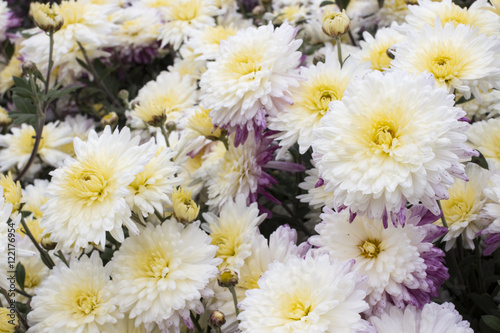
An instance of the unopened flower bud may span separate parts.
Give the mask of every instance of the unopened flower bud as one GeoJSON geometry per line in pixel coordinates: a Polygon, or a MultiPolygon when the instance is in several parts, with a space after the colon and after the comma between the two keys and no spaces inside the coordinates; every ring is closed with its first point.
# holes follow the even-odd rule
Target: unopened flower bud
{"type": "Polygon", "coordinates": [[[220,272],[217,278],[218,284],[219,286],[228,288],[236,286],[238,283],[238,273],[235,271],[228,268],[227,268],[220,272]]]}
{"type": "Polygon", "coordinates": [[[346,14],[344,9],[342,12],[335,12],[330,6],[325,9],[323,18],[322,29],[324,33],[332,37],[338,37],[344,34],[349,30],[350,24],[350,19],[346,14]]]}
{"type": "Polygon", "coordinates": [[[214,311],[213,311],[209,318],[209,324],[214,328],[219,328],[223,326],[226,322],[225,316],[223,312],[216,310],[214,311]]]}
{"type": "Polygon", "coordinates": [[[168,121],[165,126],[168,132],[171,132],[176,130],[177,128],[175,122],[171,121],[168,121]]]}
{"type": "Polygon", "coordinates": [[[418,5],[418,0],[405,0],[405,3],[408,5],[418,5]]]}
{"type": "Polygon", "coordinates": [[[113,127],[118,124],[118,120],[119,120],[118,116],[115,112],[111,112],[107,114],[100,120],[102,126],[104,127],[108,125],[112,127],[113,127]]]}
{"type": "Polygon", "coordinates": [[[129,92],[125,89],[123,89],[119,91],[118,96],[119,98],[127,104],[128,104],[129,94],[129,92]]]}
{"type": "Polygon", "coordinates": [[[22,69],[22,74],[25,75],[30,75],[34,73],[37,69],[37,67],[35,63],[31,61],[27,61],[23,63],[21,67],[22,69]]]}
{"type": "Polygon", "coordinates": [[[189,223],[194,221],[197,217],[199,213],[200,208],[191,198],[191,191],[187,191],[182,188],[178,188],[172,195],[172,198],[174,214],[177,220],[183,223],[189,223]]]}
{"type": "Polygon", "coordinates": [[[324,54],[320,54],[313,57],[313,65],[317,65],[320,62],[324,63],[326,58],[324,54]]]}
{"type": "Polygon", "coordinates": [[[59,30],[64,25],[64,20],[61,14],[59,13],[58,6],[51,6],[51,4],[43,4],[36,2],[30,4],[30,12],[36,25],[42,30],[49,32],[55,32],[59,30]]]}
{"type": "Polygon", "coordinates": [[[7,110],[0,106],[0,126],[6,126],[11,124],[12,122],[12,118],[9,117],[8,112],[7,110]]]}
{"type": "Polygon", "coordinates": [[[256,17],[261,17],[265,12],[266,11],[264,7],[259,5],[257,6],[255,6],[252,11],[252,15],[256,17]]]}
{"type": "Polygon", "coordinates": [[[17,315],[14,311],[11,312],[10,308],[4,307],[0,307],[0,332],[5,333],[14,333],[18,327],[19,325],[19,321],[17,315]]]}
{"type": "Polygon", "coordinates": [[[56,243],[55,243],[50,240],[50,234],[47,234],[43,236],[40,243],[43,248],[48,251],[48,250],[52,250],[56,247],[56,243]]]}

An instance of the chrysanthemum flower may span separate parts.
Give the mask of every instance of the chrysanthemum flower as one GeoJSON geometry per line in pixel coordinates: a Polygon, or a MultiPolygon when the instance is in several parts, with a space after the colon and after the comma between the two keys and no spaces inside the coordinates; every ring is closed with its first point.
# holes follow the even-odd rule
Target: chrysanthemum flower
{"type": "Polygon", "coordinates": [[[209,177],[207,182],[208,190],[208,200],[206,203],[210,206],[212,211],[217,211],[231,198],[235,199],[238,194],[242,194],[247,198],[248,202],[255,202],[258,194],[268,195],[264,190],[276,182],[263,168],[273,157],[273,153],[276,147],[270,146],[272,140],[268,136],[258,140],[251,134],[245,142],[237,147],[234,146],[234,135],[230,137],[228,148],[218,162],[209,171],[209,177]]]}
{"type": "Polygon", "coordinates": [[[205,107],[210,109],[214,124],[227,129],[232,132],[238,128],[236,143],[244,141],[248,132],[253,131],[254,127],[265,128],[265,118],[266,114],[274,116],[288,104],[292,103],[289,89],[298,85],[297,72],[301,53],[296,51],[301,44],[301,40],[294,40],[296,29],[285,23],[276,29],[271,24],[257,28],[251,27],[240,31],[235,35],[221,42],[220,49],[215,61],[207,64],[208,69],[201,77],[200,85],[202,93],[201,99],[205,107]]]}
{"type": "Polygon", "coordinates": [[[8,277],[7,272],[13,270],[8,265],[8,252],[11,248],[8,247],[10,236],[7,236],[12,225],[15,229],[18,225],[22,214],[17,214],[17,216],[11,221],[11,226],[9,226],[7,223],[12,212],[13,208],[12,204],[7,202],[4,197],[4,190],[2,186],[0,186],[0,287],[6,290],[10,289],[8,277]]]}
{"type": "Polygon", "coordinates": [[[19,208],[22,201],[22,190],[21,186],[20,181],[14,182],[13,178],[10,172],[6,175],[0,173],[0,187],[2,187],[2,198],[5,198],[6,203],[11,204],[11,213],[16,214],[19,208]]]}
{"type": "Polygon", "coordinates": [[[158,28],[158,39],[161,40],[161,47],[170,44],[176,51],[180,47],[182,42],[190,35],[190,30],[201,30],[215,25],[215,21],[213,17],[218,14],[218,9],[215,0],[177,0],[171,2],[169,6],[159,8],[160,9],[166,22],[158,28]]]}
{"type": "Polygon", "coordinates": [[[372,70],[377,70],[382,71],[389,68],[392,60],[389,56],[388,53],[389,48],[395,44],[404,41],[406,37],[393,28],[380,28],[376,33],[374,37],[366,31],[363,34],[364,41],[360,41],[361,51],[355,55],[358,58],[363,62],[370,62],[372,70]]]}
{"type": "Polygon", "coordinates": [[[486,227],[486,228],[479,233],[487,236],[485,242],[487,246],[482,254],[489,255],[499,247],[500,247],[500,174],[495,174],[492,178],[490,186],[484,190],[485,195],[486,195],[490,202],[485,205],[485,212],[492,220],[491,224],[486,227]]]}
{"type": "Polygon", "coordinates": [[[292,98],[293,104],[285,106],[282,112],[278,112],[277,116],[269,119],[269,128],[281,132],[276,135],[276,139],[280,140],[280,146],[283,147],[278,155],[278,159],[296,142],[298,142],[300,154],[303,154],[309,149],[314,138],[313,132],[320,126],[322,117],[326,114],[329,109],[329,102],[336,100],[341,100],[346,89],[349,84],[355,77],[360,76],[367,72],[369,65],[361,65],[355,60],[350,58],[341,66],[335,53],[330,53],[326,55],[325,63],[319,62],[316,66],[304,67],[301,68],[301,75],[304,79],[304,81],[299,82],[299,86],[291,88],[292,98]]]}
{"type": "Polygon", "coordinates": [[[421,32],[411,30],[407,31],[407,41],[396,45],[395,58],[391,63],[392,67],[414,73],[428,72],[433,74],[438,87],[446,88],[450,93],[455,89],[467,98],[473,94],[475,98],[481,99],[479,90],[485,91],[489,88],[499,86],[500,78],[500,40],[493,36],[486,36],[470,26],[460,25],[455,26],[451,21],[443,26],[439,23],[432,27],[426,24],[421,32]]]}
{"type": "Polygon", "coordinates": [[[440,212],[436,200],[448,198],[447,189],[454,181],[452,176],[467,179],[460,161],[477,153],[465,146],[467,123],[459,121],[465,114],[463,110],[454,107],[453,95],[448,95],[446,90],[434,87],[434,79],[429,74],[413,75],[400,71],[383,74],[377,71],[368,74],[348,87],[342,101],[334,101],[332,105],[333,112],[326,113],[322,121],[323,126],[316,130],[318,139],[313,142],[316,164],[321,177],[326,183],[326,190],[334,193],[336,208],[348,207],[354,213],[366,214],[373,219],[382,219],[386,225],[388,216],[404,225],[404,209],[407,201],[417,205],[420,201],[437,216],[440,212]]]}
{"type": "Polygon", "coordinates": [[[410,304],[421,307],[439,294],[438,290],[442,284],[449,276],[444,265],[444,252],[437,248],[433,247],[432,241],[445,232],[445,228],[428,223],[434,222],[438,217],[433,215],[421,216],[428,211],[420,206],[415,206],[410,210],[405,211],[407,222],[405,228],[398,228],[391,225],[386,228],[377,220],[371,220],[365,217],[357,216],[351,224],[349,220],[349,214],[346,210],[338,214],[327,208],[321,216],[323,222],[315,227],[319,236],[312,236],[308,241],[313,245],[327,249],[331,257],[341,261],[355,259],[354,270],[367,277],[367,296],[366,300],[370,305],[369,313],[380,314],[388,304],[393,303],[402,309],[406,304],[410,304]]]}
{"type": "MultiPolygon", "coordinates": [[[[31,155],[33,148],[36,134],[34,128],[30,125],[22,124],[20,128],[16,127],[11,129],[12,134],[0,135],[0,146],[4,147],[0,152],[0,171],[6,171],[16,166],[20,170],[25,166],[31,155]]],[[[37,154],[44,162],[52,166],[57,167],[61,166],[65,158],[69,157],[62,148],[73,140],[71,133],[71,129],[63,123],[56,122],[46,124],[43,129],[42,134],[42,138],[40,142],[37,154]]]]}
{"type": "MultiPolygon", "coordinates": [[[[207,60],[214,60],[218,52],[221,41],[226,40],[231,36],[233,36],[237,33],[238,29],[236,25],[231,23],[231,24],[224,25],[210,26],[204,29],[196,30],[192,32],[192,36],[187,43],[193,50],[194,53],[200,55],[196,59],[207,60]]],[[[239,19],[246,22],[241,18],[239,19]]]]}
{"type": "Polygon", "coordinates": [[[400,309],[395,306],[391,306],[382,314],[379,317],[373,316],[368,319],[375,327],[379,333],[407,332],[422,333],[446,333],[450,332],[457,333],[473,333],[468,321],[463,320],[461,315],[456,311],[453,304],[448,302],[439,304],[433,302],[427,304],[420,310],[413,306],[408,306],[404,309],[400,309]]]}
{"type": "Polygon", "coordinates": [[[27,185],[22,191],[22,197],[21,202],[24,203],[22,210],[32,213],[36,218],[42,218],[42,213],[40,209],[43,204],[45,204],[48,199],[44,194],[49,184],[49,180],[39,179],[35,179],[33,184],[27,185]]]}
{"type": "Polygon", "coordinates": [[[72,260],[68,268],[62,261],[52,269],[49,275],[36,290],[36,295],[32,298],[31,305],[33,309],[28,315],[28,322],[30,326],[30,332],[38,333],[61,332],[73,332],[77,333],[90,332],[99,332],[104,331],[123,317],[117,306],[117,299],[115,295],[115,284],[109,278],[109,267],[104,268],[98,252],[94,252],[91,257],[84,256],[79,260],[72,260]]]}
{"type": "Polygon", "coordinates": [[[377,23],[378,27],[385,27],[389,26],[395,22],[400,24],[404,22],[405,18],[409,12],[408,6],[406,0],[389,0],[384,2],[382,8],[374,15],[373,19],[375,23],[377,23]]]}
{"type": "Polygon", "coordinates": [[[8,63],[4,68],[0,68],[0,95],[3,95],[10,87],[14,86],[13,76],[20,77],[22,76],[22,61],[20,60],[19,49],[16,45],[16,50],[10,59],[8,63]]]}
{"type": "Polygon", "coordinates": [[[188,108],[193,108],[196,102],[196,86],[192,82],[188,76],[182,76],[177,72],[168,72],[164,71],[158,75],[156,79],[147,83],[144,87],[141,88],[135,101],[137,105],[130,115],[138,118],[151,125],[158,126],[162,126],[167,121],[177,122],[188,108]]]}
{"type": "MultiPolygon", "coordinates": [[[[58,4],[52,4],[52,8],[62,15],[64,22],[63,27],[54,34],[54,50],[53,55],[54,67],[59,78],[64,78],[66,83],[72,82],[84,72],[77,60],[83,58],[77,42],[78,41],[84,46],[88,56],[91,60],[102,56],[110,55],[102,49],[113,45],[110,36],[117,27],[109,20],[108,16],[114,8],[109,6],[95,4],[92,0],[65,0],[58,4]]],[[[23,48],[21,52],[26,60],[30,60],[36,63],[38,67],[43,73],[47,72],[49,52],[49,36],[37,27],[29,32],[36,33],[22,42],[23,48]]]]}
{"type": "Polygon", "coordinates": [[[474,28],[478,28],[478,32],[488,35],[498,35],[500,32],[500,21],[497,14],[482,8],[488,3],[487,0],[482,0],[474,1],[470,7],[461,7],[449,0],[445,0],[437,2],[430,0],[420,0],[417,5],[408,7],[410,12],[406,17],[406,21],[409,25],[408,30],[421,31],[425,25],[434,26],[437,21],[442,25],[451,22],[456,26],[460,24],[472,26],[474,28]]]}
{"type": "Polygon", "coordinates": [[[146,217],[156,211],[162,215],[164,210],[163,206],[172,203],[168,195],[174,192],[175,187],[182,183],[182,178],[175,176],[179,169],[172,161],[174,154],[170,148],[165,148],[155,145],[156,153],[145,166],[143,171],[136,175],[134,180],[128,186],[131,195],[127,197],[127,201],[132,210],[137,214],[146,217]]]}
{"type": "Polygon", "coordinates": [[[492,89],[486,92],[481,92],[481,100],[475,99],[475,98],[461,104],[460,105],[467,113],[467,118],[473,120],[474,122],[500,116],[500,90],[492,89]]]}
{"type": "Polygon", "coordinates": [[[306,171],[307,175],[304,179],[304,182],[300,183],[299,187],[307,192],[306,194],[298,195],[297,197],[301,202],[305,202],[314,207],[315,208],[320,208],[324,206],[331,208],[334,206],[334,197],[332,192],[325,191],[325,186],[323,181],[319,177],[318,171],[315,167],[306,171]]]}
{"type": "Polygon", "coordinates": [[[203,313],[203,306],[199,298],[209,296],[210,291],[206,288],[210,279],[216,276],[218,272],[217,266],[222,261],[214,257],[217,249],[215,245],[210,245],[211,239],[199,227],[199,223],[194,223],[185,227],[174,220],[167,220],[161,225],[155,227],[150,224],[138,235],[127,238],[115,254],[112,263],[112,278],[119,291],[119,301],[122,311],[130,311],[130,318],[135,319],[135,325],[144,324],[149,332],[155,323],[163,330],[169,329],[178,332],[182,321],[192,329],[193,325],[190,318],[190,312],[203,313]]]}
{"type": "Polygon", "coordinates": [[[496,118],[486,121],[474,122],[467,132],[468,139],[472,146],[483,154],[483,156],[487,159],[488,163],[492,163],[496,169],[500,169],[500,118],[496,118]]]}
{"type": "Polygon", "coordinates": [[[247,201],[245,195],[238,195],[234,201],[231,199],[221,208],[219,217],[212,213],[204,213],[203,218],[208,222],[202,226],[211,236],[213,244],[218,246],[216,257],[223,259],[223,261],[219,267],[219,271],[228,268],[234,270],[238,270],[244,264],[244,260],[251,254],[252,240],[258,233],[258,225],[266,218],[266,214],[259,215],[259,210],[256,202],[247,207],[247,201]]]}
{"type": "Polygon", "coordinates": [[[352,327],[361,320],[360,313],[369,307],[363,300],[366,293],[363,285],[365,280],[356,273],[351,271],[354,261],[346,263],[330,262],[329,254],[323,253],[314,255],[309,254],[303,259],[291,257],[284,263],[277,262],[270,265],[268,271],[259,279],[259,289],[250,290],[246,292],[247,297],[239,305],[244,311],[237,318],[241,320],[240,329],[244,332],[254,333],[281,332],[351,332],[352,327]]]}
{"type": "Polygon", "coordinates": [[[469,179],[468,183],[458,178],[448,190],[449,199],[441,201],[442,208],[449,230],[442,240],[446,242],[446,251],[448,251],[455,243],[460,234],[466,249],[474,249],[474,244],[473,240],[479,231],[485,228],[491,222],[484,210],[485,203],[488,201],[483,189],[488,188],[488,184],[492,176],[491,172],[473,163],[468,163],[465,170],[469,179]]]}
{"type": "Polygon", "coordinates": [[[12,27],[18,26],[21,20],[17,18],[14,17],[14,13],[13,12],[9,10],[8,4],[5,0],[0,0],[0,42],[3,42],[7,37],[7,29],[11,28],[12,27]]]}
{"type": "Polygon", "coordinates": [[[117,128],[112,134],[109,125],[99,137],[93,130],[89,135],[88,142],[83,142],[78,137],[74,140],[76,159],[68,158],[65,162],[64,166],[51,172],[52,178],[51,182],[47,189],[46,196],[50,198],[42,208],[43,216],[41,224],[47,234],[51,234],[51,240],[58,243],[57,248],[69,250],[77,254],[81,248],[85,248],[91,243],[96,246],[104,247],[107,231],[118,241],[122,242],[124,238],[122,226],[126,226],[132,235],[140,232],[130,218],[131,212],[125,198],[131,193],[127,187],[144,168],[156,151],[152,141],[139,147],[139,137],[131,138],[130,131],[126,126],[120,132],[117,128]]]}

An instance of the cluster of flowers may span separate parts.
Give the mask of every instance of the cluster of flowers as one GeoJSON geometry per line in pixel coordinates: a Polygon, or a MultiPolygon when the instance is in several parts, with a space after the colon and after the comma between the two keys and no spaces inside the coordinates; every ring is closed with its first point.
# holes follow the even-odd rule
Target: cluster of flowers
{"type": "Polygon", "coordinates": [[[14,29],[23,22],[0,0],[0,41],[13,49],[0,55],[0,126],[0,288],[0,332],[258,332],[382,332],[474,332],[469,323],[455,309],[452,296],[436,301],[450,275],[445,260],[446,250],[478,250],[479,257],[492,255],[500,245],[500,36],[500,1],[478,0],[467,8],[450,1],[421,0],[410,4],[400,0],[373,1],[353,0],[342,11],[339,3],[311,0],[63,0],[58,4],[31,3],[30,14],[37,26],[14,29]],[[168,58],[172,60],[136,91],[122,91],[116,95],[92,65],[97,61],[110,67],[116,60],[132,68],[168,58]],[[16,230],[17,273],[16,319],[10,317],[8,249],[12,224],[16,230]],[[73,95],[89,91],[91,82],[99,82],[103,100],[83,107],[73,95]],[[19,115],[28,104],[36,108],[36,123],[23,122],[19,115]],[[294,193],[284,193],[281,180],[298,179],[294,193]],[[33,95],[22,88],[22,82],[30,82],[33,95]],[[54,96],[61,86],[72,91],[54,96]],[[287,216],[299,229],[292,228],[282,217],[287,216]]]}

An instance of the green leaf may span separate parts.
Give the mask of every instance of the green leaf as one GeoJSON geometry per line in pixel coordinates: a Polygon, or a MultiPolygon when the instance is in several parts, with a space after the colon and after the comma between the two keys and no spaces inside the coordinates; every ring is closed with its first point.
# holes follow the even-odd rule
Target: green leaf
{"type": "Polygon", "coordinates": [[[16,271],[15,276],[17,284],[18,284],[22,291],[23,289],[24,291],[25,278],[26,274],[25,269],[21,262],[17,262],[19,263],[16,266],[16,271]]]}
{"type": "Polygon", "coordinates": [[[488,326],[498,332],[500,332],[500,318],[496,317],[492,315],[484,315],[480,317],[488,326]]]}
{"type": "Polygon", "coordinates": [[[377,0],[379,8],[382,8],[384,4],[384,0],[377,0]]]}
{"type": "Polygon", "coordinates": [[[89,68],[85,61],[82,60],[78,58],[76,58],[77,61],[80,65],[81,66],[85,69],[90,72],[89,68]]]}
{"type": "Polygon", "coordinates": [[[335,1],[338,7],[342,10],[342,9],[346,9],[350,1],[351,0],[337,0],[335,1]]]}
{"type": "Polygon", "coordinates": [[[12,78],[16,87],[18,87],[26,89],[31,91],[31,87],[29,81],[28,81],[24,79],[19,77],[13,76],[12,78]]]}
{"type": "Polygon", "coordinates": [[[84,87],[84,85],[80,84],[76,84],[59,90],[55,89],[50,89],[45,98],[45,99],[49,101],[49,103],[56,99],[57,99],[74,91],[80,88],[84,87]]]}
{"type": "Polygon", "coordinates": [[[480,154],[478,157],[474,156],[471,158],[471,162],[477,164],[483,168],[488,170],[488,164],[483,154],[476,149],[480,154]]]}
{"type": "Polygon", "coordinates": [[[35,105],[33,103],[30,99],[24,98],[17,95],[13,95],[13,101],[16,107],[16,111],[9,111],[9,117],[13,119],[13,125],[18,125],[23,123],[27,123],[35,126],[37,122],[37,117],[35,105]]]}
{"type": "Polygon", "coordinates": [[[491,313],[491,310],[495,310],[496,309],[496,305],[494,301],[492,299],[490,295],[486,294],[479,294],[475,293],[477,294],[470,294],[469,296],[472,301],[484,312],[487,313],[491,313]]]}
{"type": "Polygon", "coordinates": [[[335,2],[326,0],[327,1],[323,1],[320,3],[320,7],[322,7],[328,5],[335,4],[335,2]]]}

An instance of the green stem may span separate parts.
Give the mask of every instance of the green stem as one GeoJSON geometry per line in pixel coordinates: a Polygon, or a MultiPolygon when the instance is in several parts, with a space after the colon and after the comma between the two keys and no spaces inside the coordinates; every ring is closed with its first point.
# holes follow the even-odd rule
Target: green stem
{"type": "Polygon", "coordinates": [[[341,39],[339,35],[338,37],[336,37],[337,51],[338,59],[341,67],[342,69],[343,62],[341,46],[341,39]]]}
{"type": "Polygon", "coordinates": [[[446,226],[444,227],[448,228],[448,226],[445,216],[444,212],[441,205],[440,200],[437,200],[437,203],[439,208],[441,212],[441,218],[443,226],[446,226]]]}
{"type": "Polygon", "coordinates": [[[52,269],[55,265],[52,259],[48,253],[43,249],[42,249],[29,229],[24,219],[21,219],[21,223],[25,232],[25,233],[30,239],[36,248],[39,252],[44,263],[49,269],[52,269]]]}
{"type": "Polygon", "coordinates": [[[96,71],[86,52],[86,51],[83,46],[78,40],[77,43],[83,55],[88,68],[95,79],[95,80],[99,87],[100,87],[110,100],[115,106],[116,107],[120,107],[120,103],[115,97],[103,83],[96,71]]]}
{"type": "Polygon", "coordinates": [[[234,286],[229,286],[228,288],[231,293],[232,296],[235,309],[236,317],[238,317],[239,313],[239,308],[237,306],[238,303],[235,288],[234,286]]]}
{"type": "Polygon", "coordinates": [[[198,322],[198,321],[194,315],[193,312],[190,311],[190,317],[196,329],[196,332],[202,332],[202,329],[199,323],[198,322]]]}
{"type": "Polygon", "coordinates": [[[60,258],[63,263],[68,267],[69,267],[69,264],[66,259],[61,250],[59,250],[56,255],[59,259],[60,258]]]}
{"type": "Polygon", "coordinates": [[[47,72],[46,76],[45,93],[46,96],[49,90],[50,80],[50,76],[53,65],[53,59],[52,61],[53,55],[54,37],[53,39],[54,32],[49,32],[49,55],[47,72]]]}
{"type": "Polygon", "coordinates": [[[32,298],[33,296],[19,289],[15,288],[15,292],[20,294],[28,298],[32,298]]]}
{"type": "Polygon", "coordinates": [[[165,139],[167,147],[170,147],[169,141],[168,136],[169,138],[169,134],[166,130],[164,125],[162,125],[161,127],[160,125],[161,132],[165,139]]]}

